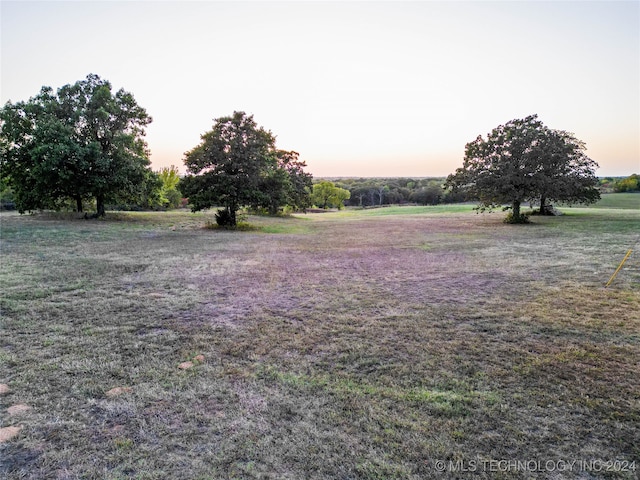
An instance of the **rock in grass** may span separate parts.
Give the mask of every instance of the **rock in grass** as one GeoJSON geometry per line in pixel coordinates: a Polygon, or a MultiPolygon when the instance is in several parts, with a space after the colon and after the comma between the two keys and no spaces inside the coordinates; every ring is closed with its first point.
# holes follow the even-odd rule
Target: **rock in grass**
{"type": "Polygon", "coordinates": [[[129,393],[133,390],[132,389],[131,387],[116,387],[104,393],[108,397],[115,397],[121,395],[125,393],[129,393]]]}
{"type": "Polygon", "coordinates": [[[10,426],[8,427],[0,428],[0,443],[4,443],[8,441],[14,437],[18,435],[18,434],[22,428],[23,427],[10,426]]]}
{"type": "Polygon", "coordinates": [[[200,363],[203,363],[205,359],[204,355],[200,354],[196,356],[195,355],[194,360],[195,360],[200,363]]]}
{"type": "Polygon", "coordinates": [[[1,384],[0,382],[0,395],[6,394],[10,392],[10,389],[7,384],[1,384]]]}
{"type": "Polygon", "coordinates": [[[26,412],[31,409],[31,407],[25,404],[17,404],[12,406],[7,409],[7,413],[12,416],[19,415],[20,415],[26,412]]]}
{"type": "Polygon", "coordinates": [[[183,362],[178,365],[178,368],[181,369],[185,370],[193,367],[194,365],[194,363],[190,361],[185,361],[187,362],[183,362]]]}

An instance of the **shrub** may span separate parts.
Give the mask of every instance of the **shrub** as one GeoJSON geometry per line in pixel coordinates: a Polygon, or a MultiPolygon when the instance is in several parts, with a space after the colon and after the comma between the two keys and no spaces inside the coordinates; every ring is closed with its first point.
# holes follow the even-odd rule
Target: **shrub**
{"type": "Polygon", "coordinates": [[[513,212],[509,212],[503,221],[504,223],[511,224],[526,224],[530,223],[529,216],[529,214],[520,214],[519,218],[515,218],[513,214],[513,212]]]}

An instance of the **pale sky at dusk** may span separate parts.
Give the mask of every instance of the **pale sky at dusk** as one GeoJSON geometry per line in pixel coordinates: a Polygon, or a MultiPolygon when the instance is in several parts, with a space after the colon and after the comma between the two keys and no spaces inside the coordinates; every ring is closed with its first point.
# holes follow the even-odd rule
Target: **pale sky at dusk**
{"type": "Polygon", "coordinates": [[[201,134],[211,129],[214,119],[242,109],[277,136],[277,148],[298,151],[314,176],[445,176],[461,166],[465,144],[502,123],[536,113],[548,127],[570,131],[586,143],[589,156],[600,164],[598,176],[640,174],[640,1],[493,2],[473,1],[353,2],[226,2],[116,1],[34,2],[1,1],[1,102],[21,101],[37,94],[43,85],[59,88],[94,73],[131,93],[155,120],[146,130],[154,170],[173,164],[183,169],[183,153],[199,143],[201,134]]]}

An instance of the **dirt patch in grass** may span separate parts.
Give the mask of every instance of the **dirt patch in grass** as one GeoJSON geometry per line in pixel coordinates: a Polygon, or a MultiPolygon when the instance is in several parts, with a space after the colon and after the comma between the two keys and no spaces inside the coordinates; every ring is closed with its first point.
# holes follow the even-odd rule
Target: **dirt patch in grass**
{"type": "MultiPolygon", "coordinates": [[[[637,258],[609,289],[601,288],[617,265],[615,249],[624,250],[633,237],[625,222],[640,220],[627,210],[622,219],[597,217],[590,232],[588,215],[537,220],[535,225],[516,227],[501,224],[502,214],[422,213],[381,215],[336,212],[299,219],[256,219],[260,231],[232,232],[205,230],[188,213],[99,222],[16,216],[2,217],[2,262],[0,266],[0,381],[11,389],[0,397],[1,409],[23,403],[33,408],[19,417],[21,432],[0,445],[1,478],[460,478],[460,471],[435,471],[436,461],[616,461],[640,460],[640,338],[637,258]],[[105,394],[120,385],[119,395],[105,394]]],[[[547,478],[552,472],[478,470],[472,478],[547,478]]],[[[599,473],[565,470],[560,478],[599,478],[599,473]]],[[[606,478],[636,478],[637,472],[620,469],[606,473],[606,478]]],[[[0,427],[15,427],[7,415],[0,427]]]]}
{"type": "Polygon", "coordinates": [[[11,426],[7,426],[9,427],[4,427],[0,428],[0,444],[7,442],[18,435],[22,427],[11,426]]]}

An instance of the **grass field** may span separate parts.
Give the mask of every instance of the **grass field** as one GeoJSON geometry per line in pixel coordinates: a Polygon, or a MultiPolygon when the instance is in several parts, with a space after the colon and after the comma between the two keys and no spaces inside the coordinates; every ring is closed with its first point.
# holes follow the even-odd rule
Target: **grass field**
{"type": "Polygon", "coordinates": [[[255,231],[233,232],[201,228],[213,214],[167,213],[112,214],[104,221],[84,221],[61,215],[1,215],[0,316],[0,382],[11,389],[0,397],[0,427],[20,427],[18,435],[0,444],[0,478],[15,479],[263,479],[425,479],[429,478],[548,479],[638,478],[640,463],[640,211],[632,209],[574,208],[561,217],[535,218],[530,226],[503,225],[503,213],[479,215],[464,207],[405,207],[302,215],[288,218],[249,217],[255,231]],[[602,288],[629,249],[635,250],[610,287],[602,288]]]}
{"type": "Polygon", "coordinates": [[[635,192],[633,193],[622,193],[602,194],[601,199],[593,206],[596,208],[623,208],[640,210],[640,192],[635,192]]]}

